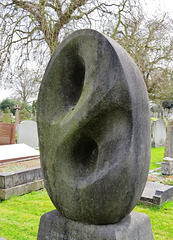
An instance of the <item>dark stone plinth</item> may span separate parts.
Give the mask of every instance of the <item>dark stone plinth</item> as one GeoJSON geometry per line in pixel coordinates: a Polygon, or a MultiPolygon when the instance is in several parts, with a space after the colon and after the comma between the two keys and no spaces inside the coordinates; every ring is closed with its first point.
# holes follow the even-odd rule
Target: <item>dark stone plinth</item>
{"type": "Polygon", "coordinates": [[[64,217],[56,210],[44,214],[41,218],[40,223],[37,240],[96,240],[153,240],[153,236],[149,217],[145,214],[134,212],[127,216],[118,223],[117,224],[103,225],[91,225],[70,220],[64,217]]]}

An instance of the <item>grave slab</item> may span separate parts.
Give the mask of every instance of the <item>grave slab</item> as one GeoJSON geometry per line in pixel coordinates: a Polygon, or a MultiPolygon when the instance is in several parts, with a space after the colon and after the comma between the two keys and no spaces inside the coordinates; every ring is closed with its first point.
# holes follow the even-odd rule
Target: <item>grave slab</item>
{"type": "Polygon", "coordinates": [[[147,202],[155,204],[161,206],[163,202],[165,202],[173,199],[173,187],[168,185],[166,185],[156,182],[151,182],[147,181],[147,182],[141,197],[140,200],[144,202],[147,202]]]}
{"type": "Polygon", "coordinates": [[[36,157],[39,157],[40,155],[39,151],[38,151],[31,147],[25,144],[13,144],[9,145],[6,145],[0,146],[0,163],[10,162],[11,161],[24,160],[36,157]]]}
{"type": "Polygon", "coordinates": [[[33,181],[39,180],[43,178],[42,176],[42,172],[40,167],[35,167],[37,168],[32,168],[23,170],[21,171],[9,173],[0,173],[0,188],[3,189],[11,188],[20,185],[25,184],[31,182],[35,182],[33,181]]]}
{"type": "Polygon", "coordinates": [[[12,196],[24,195],[25,194],[30,192],[39,190],[44,188],[44,183],[43,179],[41,179],[33,182],[29,182],[25,184],[20,185],[10,188],[4,189],[0,189],[0,199],[4,199],[3,200],[10,198],[12,196]]]}

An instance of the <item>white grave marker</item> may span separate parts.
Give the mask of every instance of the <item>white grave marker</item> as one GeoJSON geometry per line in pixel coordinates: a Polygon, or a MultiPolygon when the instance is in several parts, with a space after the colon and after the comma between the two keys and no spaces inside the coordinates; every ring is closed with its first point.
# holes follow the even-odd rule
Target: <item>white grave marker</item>
{"type": "Polygon", "coordinates": [[[153,146],[157,147],[155,148],[162,147],[165,145],[166,135],[166,122],[165,124],[164,120],[160,119],[159,120],[155,120],[153,123],[153,146]]]}
{"type": "Polygon", "coordinates": [[[38,148],[39,144],[38,145],[38,140],[37,123],[35,121],[29,120],[23,120],[17,127],[17,143],[24,143],[34,148],[38,148]]]}

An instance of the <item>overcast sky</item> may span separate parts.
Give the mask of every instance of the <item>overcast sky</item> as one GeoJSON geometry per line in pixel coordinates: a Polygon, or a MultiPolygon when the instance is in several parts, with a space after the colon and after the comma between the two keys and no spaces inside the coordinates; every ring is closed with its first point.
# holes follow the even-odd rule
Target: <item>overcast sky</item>
{"type": "Polygon", "coordinates": [[[145,0],[141,2],[145,5],[144,6],[148,12],[149,13],[155,15],[153,14],[160,12],[158,11],[163,12],[169,12],[169,13],[173,18],[173,0],[145,0]]]}
{"type": "MultiPolygon", "coordinates": [[[[149,16],[155,15],[156,14],[160,12],[169,12],[169,14],[173,19],[173,0],[143,0],[145,1],[140,1],[144,4],[144,8],[145,8],[148,15],[149,16]]],[[[11,92],[13,90],[5,90],[0,88],[0,102],[4,99],[8,97],[9,98],[10,98],[11,92]]]]}

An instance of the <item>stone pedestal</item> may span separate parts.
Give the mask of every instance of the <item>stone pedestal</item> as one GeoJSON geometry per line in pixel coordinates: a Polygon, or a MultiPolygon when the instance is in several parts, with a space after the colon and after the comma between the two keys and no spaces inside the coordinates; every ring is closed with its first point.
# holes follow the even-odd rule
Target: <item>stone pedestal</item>
{"type": "Polygon", "coordinates": [[[173,175],[173,158],[167,157],[165,157],[163,162],[161,164],[161,173],[164,175],[173,175]]]}
{"type": "Polygon", "coordinates": [[[58,240],[153,240],[153,236],[149,217],[145,214],[133,212],[127,216],[122,220],[116,224],[102,225],[91,225],[79,222],[73,221],[64,217],[56,210],[44,214],[41,218],[40,223],[37,240],[53,240],[51,239],[58,240]]]}

